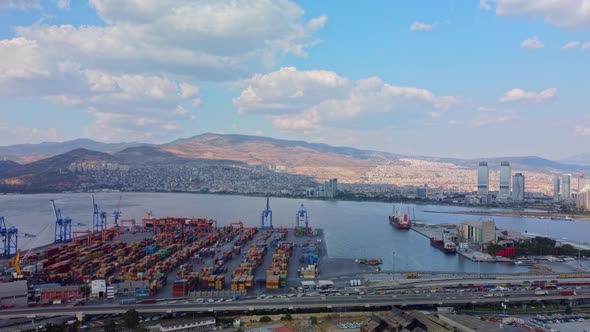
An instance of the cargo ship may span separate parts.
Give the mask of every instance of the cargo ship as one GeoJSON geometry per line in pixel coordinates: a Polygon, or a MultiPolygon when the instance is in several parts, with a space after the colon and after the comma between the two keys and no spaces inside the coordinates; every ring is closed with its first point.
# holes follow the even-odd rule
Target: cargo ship
{"type": "Polygon", "coordinates": [[[411,225],[409,218],[409,214],[400,214],[398,210],[397,211],[394,207],[389,219],[391,225],[399,229],[410,229],[411,225]]]}
{"type": "Polygon", "coordinates": [[[431,236],[430,241],[431,245],[436,248],[442,251],[446,254],[456,254],[456,246],[454,242],[444,240],[444,236],[442,239],[438,239],[431,236]]]}

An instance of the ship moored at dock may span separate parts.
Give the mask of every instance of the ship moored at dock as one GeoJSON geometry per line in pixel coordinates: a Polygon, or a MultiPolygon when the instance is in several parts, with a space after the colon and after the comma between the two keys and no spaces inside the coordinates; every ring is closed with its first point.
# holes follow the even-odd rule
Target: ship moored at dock
{"type": "Polygon", "coordinates": [[[411,225],[410,221],[409,214],[403,214],[398,211],[394,205],[392,213],[389,216],[389,218],[390,224],[398,229],[410,229],[411,225]]]}

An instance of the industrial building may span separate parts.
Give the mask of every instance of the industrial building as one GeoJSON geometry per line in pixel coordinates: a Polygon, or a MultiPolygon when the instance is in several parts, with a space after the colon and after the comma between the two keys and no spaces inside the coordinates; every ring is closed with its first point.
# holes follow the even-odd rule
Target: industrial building
{"type": "Polygon", "coordinates": [[[84,298],[78,286],[65,286],[49,284],[44,285],[38,285],[35,289],[35,295],[38,300],[43,303],[49,302],[56,303],[60,303],[65,301],[74,300],[78,300],[84,298]]]}
{"type": "Polygon", "coordinates": [[[0,283],[0,306],[26,306],[28,302],[28,288],[26,280],[21,280],[13,282],[5,283],[0,283]]]}
{"type": "Polygon", "coordinates": [[[525,178],[523,174],[521,173],[517,173],[513,176],[512,183],[512,200],[516,202],[520,202],[524,201],[525,193],[525,178]]]}
{"type": "Polygon", "coordinates": [[[495,222],[490,220],[491,221],[477,222],[464,222],[460,224],[459,231],[459,236],[462,242],[487,244],[496,242],[496,227],[495,222]]]}
{"type": "Polygon", "coordinates": [[[172,322],[161,323],[157,326],[149,328],[150,331],[173,332],[183,332],[204,331],[209,330],[215,328],[216,320],[215,318],[208,317],[204,318],[174,321],[172,322]]]}
{"type": "Polygon", "coordinates": [[[510,184],[511,180],[511,166],[509,162],[501,162],[500,175],[499,192],[499,196],[504,199],[506,199],[510,196],[511,192],[511,188],[510,184]]]}
{"type": "Polygon", "coordinates": [[[488,163],[484,161],[479,163],[478,170],[477,195],[487,195],[489,192],[489,172],[488,163]]]}

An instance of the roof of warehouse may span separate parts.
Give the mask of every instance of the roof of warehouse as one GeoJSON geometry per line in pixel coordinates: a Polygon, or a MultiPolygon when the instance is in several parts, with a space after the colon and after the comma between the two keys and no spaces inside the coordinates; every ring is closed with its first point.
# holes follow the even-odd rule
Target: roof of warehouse
{"type": "Polygon", "coordinates": [[[13,293],[21,294],[22,292],[27,293],[28,291],[27,281],[23,280],[18,281],[5,283],[0,283],[0,293],[4,295],[6,294],[13,293]]]}

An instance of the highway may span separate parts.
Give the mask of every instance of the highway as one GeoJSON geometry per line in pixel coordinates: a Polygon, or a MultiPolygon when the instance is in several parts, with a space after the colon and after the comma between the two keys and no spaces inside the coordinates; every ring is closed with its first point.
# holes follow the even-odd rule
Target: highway
{"type": "Polygon", "coordinates": [[[491,292],[397,294],[381,295],[295,297],[252,300],[242,300],[231,302],[207,303],[195,303],[184,301],[152,304],[122,305],[117,304],[77,306],[56,306],[0,310],[0,318],[5,319],[26,317],[30,318],[61,315],[121,313],[132,308],[144,313],[191,312],[205,313],[214,311],[241,312],[267,310],[300,310],[329,308],[333,309],[346,308],[362,308],[392,306],[449,306],[463,304],[483,304],[509,302],[514,303],[537,301],[568,300],[590,300],[590,289],[577,290],[577,295],[567,296],[560,296],[558,292],[552,291],[549,295],[537,296],[531,291],[509,291],[499,292],[505,296],[496,296],[491,292]]]}

